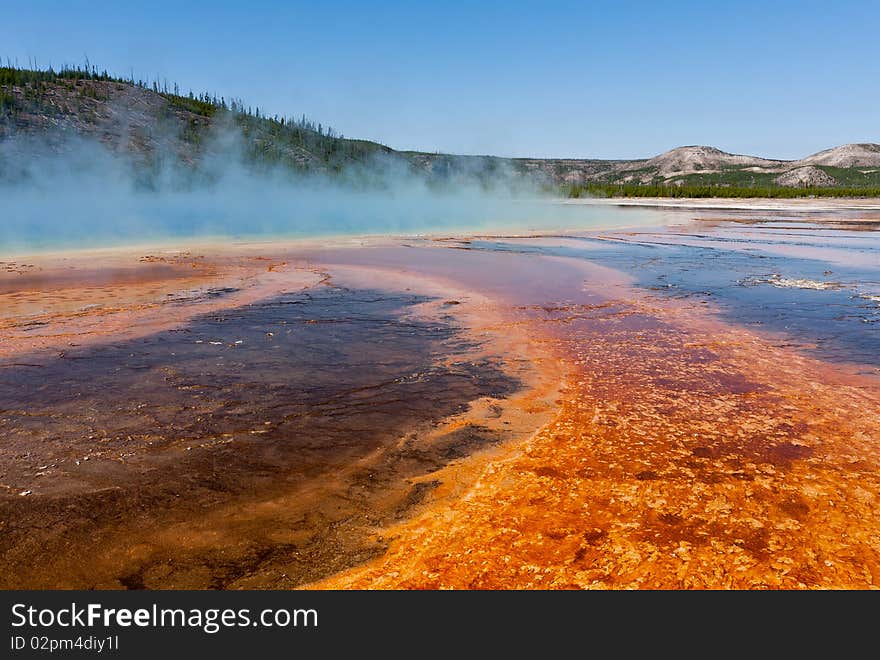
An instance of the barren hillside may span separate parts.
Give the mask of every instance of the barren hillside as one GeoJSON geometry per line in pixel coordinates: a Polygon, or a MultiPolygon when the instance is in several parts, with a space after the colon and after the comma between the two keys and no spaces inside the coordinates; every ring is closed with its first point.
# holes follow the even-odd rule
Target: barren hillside
{"type": "Polygon", "coordinates": [[[880,144],[848,144],[822,151],[807,157],[797,162],[801,164],[820,165],[842,168],[865,167],[880,167],[880,144]]]}
{"type": "Polygon", "coordinates": [[[806,166],[790,170],[779,176],[773,180],[781,186],[803,187],[824,186],[834,186],[837,182],[835,179],[823,171],[813,166],[806,166]]]}

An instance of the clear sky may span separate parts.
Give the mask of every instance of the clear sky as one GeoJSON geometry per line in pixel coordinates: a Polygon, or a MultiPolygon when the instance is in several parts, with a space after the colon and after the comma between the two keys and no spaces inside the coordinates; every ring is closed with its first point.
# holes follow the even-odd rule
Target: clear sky
{"type": "Polygon", "coordinates": [[[720,1],[470,2],[391,2],[154,0],[142,3],[68,0],[64,2],[14,2],[4,11],[0,54],[24,64],[34,57],[39,66],[81,63],[85,57],[113,73],[178,81],[182,88],[242,98],[270,114],[307,115],[350,136],[377,140],[396,148],[512,156],[629,158],[649,156],[683,144],[709,144],[732,152],[791,159],[846,142],[880,142],[880,1],[720,1]]]}

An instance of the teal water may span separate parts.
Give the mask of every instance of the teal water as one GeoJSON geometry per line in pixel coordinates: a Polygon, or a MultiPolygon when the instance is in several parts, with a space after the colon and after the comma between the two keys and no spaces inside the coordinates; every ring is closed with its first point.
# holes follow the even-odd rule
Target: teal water
{"type": "Polygon", "coordinates": [[[572,231],[658,223],[658,212],[641,209],[622,213],[614,208],[566,204],[544,195],[526,181],[501,174],[489,183],[463,175],[432,183],[410,171],[380,160],[336,175],[317,172],[291,172],[282,168],[259,168],[246,164],[234,144],[208,150],[195,168],[181,166],[175,154],[157,154],[155,163],[146,168],[130,155],[117,154],[95,143],[64,139],[56,148],[42,141],[23,139],[0,143],[0,256],[57,250],[162,243],[196,239],[258,239],[401,234],[468,233],[488,231],[572,231]]]}
{"type": "Polygon", "coordinates": [[[214,190],[195,193],[149,194],[121,194],[87,189],[54,193],[30,191],[7,195],[0,211],[0,257],[52,251],[199,240],[277,240],[345,236],[378,235],[463,234],[500,231],[521,233],[554,231],[572,232],[606,228],[663,224],[664,214],[655,210],[564,204],[548,199],[520,199],[491,196],[471,191],[443,194],[418,191],[351,192],[335,189],[214,190]]]}

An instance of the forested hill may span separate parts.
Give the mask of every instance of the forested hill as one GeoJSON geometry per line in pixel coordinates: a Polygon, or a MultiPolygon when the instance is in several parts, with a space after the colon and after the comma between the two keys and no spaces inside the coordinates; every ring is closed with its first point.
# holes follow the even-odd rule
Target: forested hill
{"type": "Polygon", "coordinates": [[[121,79],[93,69],[73,68],[57,72],[0,67],[0,141],[36,135],[61,150],[70,137],[96,139],[114,152],[130,155],[148,165],[169,157],[196,167],[204,157],[219,148],[228,156],[230,148],[255,168],[280,166],[291,171],[335,175],[347,172],[354,177],[369,177],[371,169],[402,171],[424,176],[433,182],[461,177],[489,182],[502,179],[509,183],[518,171],[543,185],[554,185],[552,178],[535,177],[524,168],[516,168],[509,159],[472,156],[457,156],[397,151],[375,142],[344,137],[332,128],[305,117],[271,115],[238,99],[228,99],[209,93],[182,93],[175,84],[168,88],[164,83],[121,79]]]}
{"type": "Polygon", "coordinates": [[[291,170],[333,174],[348,172],[364,176],[379,166],[400,168],[438,182],[464,177],[485,183],[498,182],[535,185],[574,196],[590,194],[705,196],[788,196],[806,194],[880,195],[880,144],[855,144],[836,147],[793,162],[726,153],[713,147],[696,146],[681,147],[651,158],[630,160],[501,158],[489,156],[466,156],[394,150],[376,142],[348,138],[308,118],[270,115],[237,99],[226,99],[209,93],[193,94],[158,81],[125,80],[91,68],[69,68],[59,71],[0,67],[0,142],[25,136],[39,136],[59,145],[70,136],[96,139],[115,152],[128,154],[149,164],[166,157],[196,167],[222,136],[235,139],[244,160],[256,167],[280,166],[291,170]]]}
{"type": "Polygon", "coordinates": [[[245,156],[255,162],[284,165],[299,170],[338,170],[353,162],[365,162],[378,154],[390,154],[392,150],[378,143],[343,138],[333,131],[305,118],[269,117],[237,100],[221,98],[207,94],[181,94],[175,87],[170,90],[154,82],[123,80],[95,70],[67,69],[59,72],[26,70],[0,67],[0,140],[17,135],[44,135],[52,141],[71,136],[94,138],[114,150],[149,157],[154,154],[175,155],[184,162],[193,163],[198,161],[215,127],[237,127],[242,137],[245,156]]]}

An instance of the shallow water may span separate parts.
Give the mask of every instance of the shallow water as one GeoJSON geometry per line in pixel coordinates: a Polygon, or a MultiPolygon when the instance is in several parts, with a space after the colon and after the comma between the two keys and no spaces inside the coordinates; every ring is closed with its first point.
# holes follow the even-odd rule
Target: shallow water
{"type": "Polygon", "coordinates": [[[285,189],[229,201],[224,195],[173,196],[132,195],[117,207],[110,202],[95,207],[92,196],[80,201],[78,191],[72,191],[68,206],[59,211],[56,200],[45,195],[34,195],[21,199],[12,193],[6,203],[0,230],[0,258],[54,251],[190,241],[280,240],[378,235],[465,234],[488,231],[522,232],[547,231],[582,231],[590,229],[654,225],[664,222],[665,213],[652,209],[627,209],[561,204],[551,199],[522,199],[471,191],[436,194],[418,190],[360,193],[333,190],[285,189]]]}
{"type": "Polygon", "coordinates": [[[874,224],[838,227],[802,220],[770,218],[745,225],[729,221],[687,224],[673,229],[641,230],[563,238],[507,239],[474,241],[470,248],[583,258],[631,274],[638,286],[660,295],[711,304],[725,320],[778,333],[781,343],[801,347],[824,359],[880,367],[880,232],[874,224]]]}
{"type": "Polygon", "coordinates": [[[464,410],[470,400],[483,396],[504,397],[519,385],[488,360],[476,361],[452,319],[416,319],[409,314],[426,297],[333,287],[320,287],[201,317],[177,329],[137,339],[0,361],[0,481],[12,496],[0,499],[0,550],[4,555],[3,586],[227,587],[277,562],[287,562],[285,586],[324,575],[382,550],[382,541],[365,539],[363,528],[400,513],[426,495],[424,483],[409,489],[407,479],[437,470],[447,462],[502,439],[479,427],[466,427],[432,445],[396,446],[402,435],[464,410]]]}
{"type": "MultiPolygon", "coordinates": [[[[571,459],[572,475],[596,485],[595,513],[604,511],[607,493],[630,482],[653,489],[666,478],[660,454],[669,453],[687,497],[702,505],[711,499],[694,495],[694,484],[752,483],[749,464],[769,464],[784,476],[765,495],[766,503],[778,500],[777,487],[801,488],[782,468],[809,459],[811,442],[840,435],[848,458],[852,441],[874,434],[873,408],[835,391],[852,410],[836,418],[837,401],[796,421],[777,393],[789,376],[759,378],[751,357],[733,365],[707,345],[705,330],[676,323],[677,305],[648,305],[605,266],[630,274],[647,297],[670,297],[708,306],[727,320],[770,331],[773,343],[802,348],[820,357],[877,366],[877,226],[787,217],[680,223],[673,227],[581,232],[576,235],[392,241],[392,245],[349,250],[311,249],[259,263],[260,273],[289,261],[337,286],[321,285],[247,304],[203,314],[170,330],[109,343],[105,316],[94,315],[101,343],[69,347],[66,326],[40,321],[59,337],[55,352],[12,352],[0,365],[0,520],[0,586],[166,588],[289,588],[324,577],[383,554],[389,546],[384,529],[407,518],[453,471],[433,474],[449,462],[516,437],[506,422],[472,417],[452,430],[439,421],[481,397],[504,398],[521,385],[504,371],[512,361],[485,357],[447,315],[468,306],[471,291],[508,308],[513,319],[531,326],[575,367],[579,414],[553,444],[582,452],[571,459]],[[583,458],[598,445],[583,432],[608,431],[608,482],[583,469],[583,458]],[[407,292],[423,277],[437,278],[445,297],[430,303],[432,315],[411,314],[429,298],[407,292]],[[621,437],[640,418],[644,425],[630,438],[631,462],[622,471],[621,437]],[[361,267],[385,273],[376,280],[366,279],[361,267]],[[657,443],[657,453],[645,452],[645,438],[657,443]],[[535,253],[575,259],[531,259],[535,253]],[[398,293],[377,290],[393,281],[398,293]]],[[[547,513],[549,533],[534,549],[560,536],[557,505],[544,505],[548,484],[540,483],[527,506],[547,513]]],[[[200,296],[229,301],[237,291],[213,280],[200,296]]],[[[186,294],[157,309],[160,316],[199,302],[186,294]]],[[[50,289],[51,284],[28,272],[8,274],[12,280],[50,289]]],[[[717,540],[746,538],[737,526],[712,532],[717,540]]],[[[563,463],[548,454],[540,475],[558,474],[563,463]]],[[[795,354],[755,341],[783,364],[795,354]]],[[[84,288],[95,275],[70,273],[69,284],[84,288]]],[[[586,525],[580,499],[571,529],[586,525]]],[[[666,526],[686,520],[680,511],[661,521],[666,526]]],[[[763,557],[767,538],[747,545],[763,557]]],[[[174,279],[178,271],[156,270],[156,277],[174,279]]],[[[795,359],[790,367],[799,380],[804,366],[795,359]]],[[[125,270],[116,273],[120,283],[135,278],[125,270]]],[[[813,386],[797,380],[798,397],[813,386]]],[[[867,467],[851,481],[866,484],[867,467]]],[[[823,371],[806,375],[821,386],[823,371]]],[[[507,481],[494,499],[508,497],[507,481]]],[[[618,514],[653,510],[641,505],[618,514]]],[[[514,351],[513,360],[531,359],[514,351]]]]}

